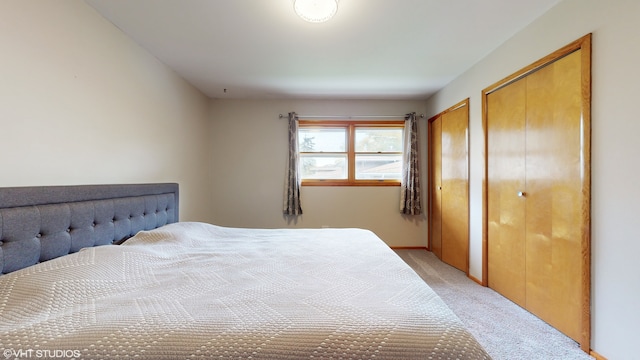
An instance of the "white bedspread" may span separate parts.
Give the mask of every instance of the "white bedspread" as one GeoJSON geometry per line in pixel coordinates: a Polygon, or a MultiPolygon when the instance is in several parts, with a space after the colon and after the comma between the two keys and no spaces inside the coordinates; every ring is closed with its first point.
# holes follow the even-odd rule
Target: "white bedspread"
{"type": "Polygon", "coordinates": [[[355,229],[237,229],[198,223],[176,223],[151,231],[140,233],[122,245],[90,248],[0,277],[0,349],[6,358],[71,358],[94,359],[124,357],[150,359],[232,358],[259,359],[339,358],[350,359],[489,359],[488,355],[441,300],[401,259],[370,231],[355,229]]]}

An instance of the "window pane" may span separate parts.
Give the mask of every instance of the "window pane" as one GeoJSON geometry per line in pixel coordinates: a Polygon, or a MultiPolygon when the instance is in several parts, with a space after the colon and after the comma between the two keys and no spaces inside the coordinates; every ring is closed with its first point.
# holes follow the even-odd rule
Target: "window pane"
{"type": "Polygon", "coordinates": [[[346,137],[347,132],[345,128],[299,128],[299,150],[302,152],[346,152],[347,136],[346,137]]]}
{"type": "Polygon", "coordinates": [[[347,155],[316,155],[302,154],[300,160],[300,168],[302,175],[302,179],[347,179],[347,155]]]}
{"type": "Polygon", "coordinates": [[[360,180],[371,179],[376,179],[380,180],[385,179],[390,179],[401,180],[402,176],[402,155],[386,155],[376,154],[374,155],[356,155],[356,179],[360,180]]]}
{"type": "Polygon", "coordinates": [[[382,128],[356,128],[355,133],[355,152],[402,152],[403,134],[403,128],[390,128],[386,129],[382,128]]]}

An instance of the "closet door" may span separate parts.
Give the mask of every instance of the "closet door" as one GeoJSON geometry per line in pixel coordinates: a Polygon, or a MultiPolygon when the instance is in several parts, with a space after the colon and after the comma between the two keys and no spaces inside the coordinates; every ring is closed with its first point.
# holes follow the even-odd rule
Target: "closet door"
{"type": "Polygon", "coordinates": [[[526,307],[525,230],[525,151],[526,81],[521,80],[492,92],[486,97],[487,109],[487,161],[488,171],[487,206],[488,236],[489,242],[487,258],[488,262],[488,285],[520,306],[526,307]]]}
{"type": "Polygon", "coordinates": [[[442,242],[442,261],[463,271],[468,273],[469,251],[469,223],[468,170],[468,148],[467,144],[468,114],[468,107],[466,105],[442,114],[441,147],[441,170],[442,242]]]}
{"type": "Polygon", "coordinates": [[[527,76],[526,171],[526,271],[527,275],[526,298],[527,309],[574,339],[580,339],[581,320],[581,277],[583,272],[582,241],[586,225],[582,211],[584,199],[582,183],[582,140],[581,129],[582,117],[581,94],[581,51],[578,50],[527,76]]]}
{"type": "Polygon", "coordinates": [[[429,165],[430,183],[430,203],[429,226],[430,248],[433,253],[444,262],[468,274],[469,262],[469,216],[468,173],[468,128],[469,110],[468,99],[459,103],[430,119],[429,127],[430,159],[429,165]]]}
{"type": "Polygon", "coordinates": [[[513,76],[483,91],[486,143],[486,230],[487,282],[489,286],[580,343],[582,349],[588,352],[590,337],[590,36],[586,36],[513,76]]]}
{"type": "Polygon", "coordinates": [[[442,166],[441,162],[442,156],[441,138],[442,130],[442,117],[438,116],[435,120],[431,122],[430,143],[430,172],[431,176],[430,181],[430,217],[429,221],[430,237],[430,249],[438,258],[442,259],[442,185],[441,180],[442,166]]]}

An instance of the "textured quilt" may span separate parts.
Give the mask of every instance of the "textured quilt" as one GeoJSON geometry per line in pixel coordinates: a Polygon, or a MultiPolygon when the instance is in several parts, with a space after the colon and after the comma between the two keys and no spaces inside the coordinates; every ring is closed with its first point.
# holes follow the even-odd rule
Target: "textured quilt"
{"type": "Polygon", "coordinates": [[[5,275],[0,276],[0,348],[5,358],[74,358],[91,359],[114,358],[171,359],[214,358],[243,359],[298,359],[302,358],[371,359],[489,359],[488,355],[436,294],[391,250],[372,232],[359,229],[250,229],[228,228],[201,223],[176,223],[151,231],[139,233],[121,246],[105,246],[90,248],[5,275]]]}

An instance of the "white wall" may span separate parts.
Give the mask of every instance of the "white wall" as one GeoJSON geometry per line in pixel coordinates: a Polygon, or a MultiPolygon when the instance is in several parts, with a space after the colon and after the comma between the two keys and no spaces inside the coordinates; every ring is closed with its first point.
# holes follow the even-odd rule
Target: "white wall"
{"type": "MultiPolygon", "coordinates": [[[[211,107],[213,168],[214,216],[211,222],[226,226],[275,228],[280,227],[358,227],[370,229],[392,246],[426,246],[427,237],[426,216],[404,217],[399,211],[400,187],[303,187],[301,191],[303,214],[297,223],[288,223],[282,214],[284,180],[287,152],[287,120],[278,118],[279,114],[287,115],[291,110],[303,115],[400,115],[410,112],[424,113],[424,101],[346,101],[298,100],[214,100],[211,107]]],[[[426,138],[426,118],[418,122],[422,140],[426,138]]],[[[421,154],[426,154],[425,142],[423,140],[421,154]]],[[[426,164],[422,156],[423,170],[426,175],[426,164]]],[[[425,183],[423,194],[427,195],[425,183]]]]}
{"type": "Polygon", "coordinates": [[[481,240],[482,236],[481,209],[483,142],[481,107],[481,90],[488,86],[588,33],[593,33],[592,74],[592,256],[592,350],[610,359],[629,359],[638,357],[637,341],[640,330],[640,276],[637,271],[637,260],[640,253],[640,239],[638,235],[637,218],[640,211],[640,169],[637,165],[640,153],[638,110],[636,97],[640,95],[640,46],[638,42],[640,38],[640,2],[633,0],[565,0],[535,21],[437,94],[427,101],[428,114],[432,115],[467,97],[471,98],[470,129],[471,145],[470,149],[471,244],[471,275],[481,278],[481,240]]]}
{"type": "Polygon", "coordinates": [[[208,172],[208,99],[145,51],[81,0],[55,1],[23,0],[2,0],[0,4],[0,121],[0,186],[54,185],[116,183],[177,182],[181,184],[181,216],[183,220],[208,218],[210,202],[207,194],[210,184],[208,172]]]}

